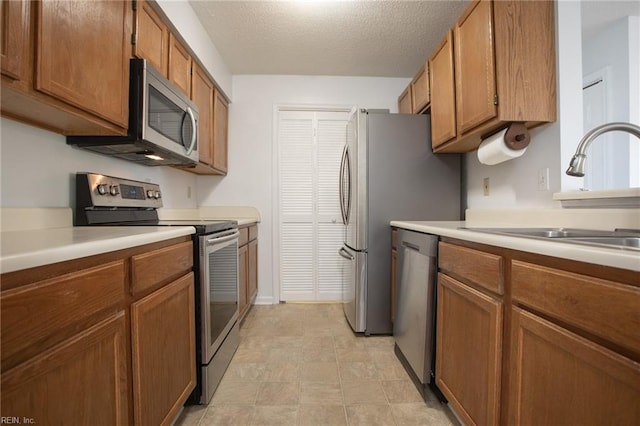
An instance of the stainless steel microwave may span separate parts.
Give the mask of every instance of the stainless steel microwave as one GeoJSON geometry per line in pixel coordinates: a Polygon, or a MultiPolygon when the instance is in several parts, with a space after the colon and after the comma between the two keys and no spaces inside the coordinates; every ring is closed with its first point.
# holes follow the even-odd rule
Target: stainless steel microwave
{"type": "Polygon", "coordinates": [[[198,161],[198,110],[196,105],[179,89],[143,59],[130,59],[129,127],[127,136],[67,136],[67,143],[96,152],[150,166],[164,165],[195,166],[198,161]]]}

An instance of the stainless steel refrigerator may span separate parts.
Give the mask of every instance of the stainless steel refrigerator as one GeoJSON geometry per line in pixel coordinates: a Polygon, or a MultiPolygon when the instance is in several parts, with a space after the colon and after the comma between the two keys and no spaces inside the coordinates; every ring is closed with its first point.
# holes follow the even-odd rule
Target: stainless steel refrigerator
{"type": "Polygon", "coordinates": [[[352,112],[347,128],[347,139],[343,152],[340,169],[340,202],[344,233],[344,241],[339,253],[343,259],[342,272],[343,305],[346,318],[355,332],[368,334],[392,334],[392,325],[390,318],[391,243],[390,220],[459,220],[461,216],[461,159],[459,154],[432,154],[430,135],[430,120],[428,115],[391,114],[386,111],[357,109],[352,112]]]}

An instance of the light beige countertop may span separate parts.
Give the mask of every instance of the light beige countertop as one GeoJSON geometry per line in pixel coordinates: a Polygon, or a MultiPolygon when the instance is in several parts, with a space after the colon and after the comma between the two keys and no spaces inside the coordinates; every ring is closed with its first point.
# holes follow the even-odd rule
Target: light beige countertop
{"type": "Polygon", "coordinates": [[[259,211],[253,207],[227,207],[229,206],[218,207],[204,206],[197,209],[159,209],[158,213],[161,220],[234,220],[238,222],[238,226],[244,226],[259,223],[261,219],[259,211]]]}
{"type": "Polygon", "coordinates": [[[606,248],[520,237],[493,234],[461,229],[467,226],[478,226],[477,224],[469,225],[464,221],[391,221],[391,226],[432,234],[517,250],[607,266],[636,271],[640,271],[640,252],[613,248],[606,248]]]}
{"type": "Polygon", "coordinates": [[[167,227],[142,226],[110,227],[97,227],[67,227],[25,230],[4,231],[0,233],[0,272],[5,273],[109,252],[166,240],[195,233],[195,229],[189,226],[167,227]]]}

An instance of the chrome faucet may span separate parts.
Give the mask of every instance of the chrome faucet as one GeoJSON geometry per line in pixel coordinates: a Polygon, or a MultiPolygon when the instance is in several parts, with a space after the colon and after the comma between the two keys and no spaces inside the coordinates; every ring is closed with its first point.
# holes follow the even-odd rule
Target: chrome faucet
{"type": "Polygon", "coordinates": [[[613,131],[623,131],[640,138],[640,127],[634,124],[623,122],[613,122],[598,126],[586,133],[579,143],[576,152],[572,158],[569,167],[565,173],[571,176],[581,177],[584,176],[584,165],[586,158],[586,151],[591,142],[596,138],[602,134],[613,131]]]}

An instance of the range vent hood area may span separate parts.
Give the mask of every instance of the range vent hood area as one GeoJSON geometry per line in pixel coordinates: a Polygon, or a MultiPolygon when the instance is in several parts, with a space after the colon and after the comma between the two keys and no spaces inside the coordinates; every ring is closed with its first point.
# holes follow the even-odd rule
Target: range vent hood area
{"type": "Polygon", "coordinates": [[[144,60],[135,58],[130,60],[129,119],[127,136],[67,136],[67,144],[72,145],[95,152],[149,166],[169,165],[174,166],[194,167],[198,164],[197,136],[198,108],[183,92],[144,60]]]}

